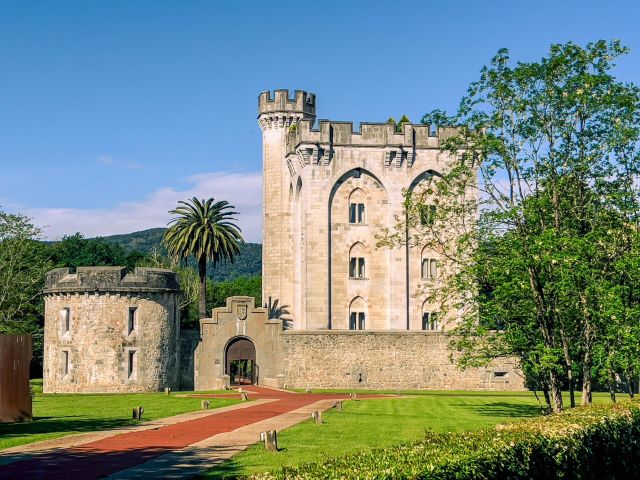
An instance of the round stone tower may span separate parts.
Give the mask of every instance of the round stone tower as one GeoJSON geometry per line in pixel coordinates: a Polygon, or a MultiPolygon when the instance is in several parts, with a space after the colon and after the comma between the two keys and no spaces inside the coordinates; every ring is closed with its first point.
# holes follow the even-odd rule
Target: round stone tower
{"type": "Polygon", "coordinates": [[[176,274],[170,270],[149,268],[138,268],[128,273],[124,267],[78,267],[75,272],[68,268],[58,268],[47,273],[44,292],[45,304],[44,353],[44,393],[90,393],[159,391],[167,387],[177,390],[179,381],[179,353],[180,331],[179,285],[176,274]]]}
{"type": "Polygon", "coordinates": [[[292,242],[291,209],[288,197],[289,193],[290,173],[285,161],[287,145],[287,135],[291,130],[293,125],[304,119],[316,120],[316,99],[314,94],[297,89],[290,98],[288,90],[263,91],[259,97],[258,114],[258,122],[262,131],[263,145],[263,241],[262,294],[263,302],[273,304],[277,300],[279,304],[291,307],[292,303],[291,293],[293,288],[293,280],[291,275],[293,264],[291,252],[289,246],[292,242]]]}

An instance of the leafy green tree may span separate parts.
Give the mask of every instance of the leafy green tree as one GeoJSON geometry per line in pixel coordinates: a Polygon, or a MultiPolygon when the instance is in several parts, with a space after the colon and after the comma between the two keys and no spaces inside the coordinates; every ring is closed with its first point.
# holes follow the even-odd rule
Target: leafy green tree
{"type": "Polygon", "coordinates": [[[144,254],[136,250],[126,250],[121,246],[107,241],[101,238],[87,239],[80,233],[68,236],[64,236],[60,241],[54,243],[51,248],[51,256],[55,266],[60,267],[101,266],[123,266],[132,269],[144,259],[144,254]]]}
{"type": "MultiPolygon", "coordinates": [[[[622,274],[622,265],[629,264],[631,252],[637,252],[637,238],[624,231],[638,232],[638,203],[640,116],[640,95],[637,86],[618,82],[611,73],[616,58],[628,51],[620,43],[599,41],[582,47],[572,43],[552,46],[548,55],[537,62],[511,64],[507,50],[500,50],[462,100],[457,115],[451,119],[438,110],[424,116],[423,124],[458,125],[457,133],[440,143],[450,160],[441,180],[435,177],[424,191],[406,195],[407,221],[398,227],[411,229],[411,243],[430,247],[442,255],[442,281],[428,294],[454,322],[452,345],[461,352],[461,365],[484,365],[496,357],[518,357],[531,387],[542,388],[551,411],[563,409],[562,383],[567,380],[574,405],[575,371],[582,372],[583,402],[590,402],[595,353],[612,376],[622,367],[621,346],[636,342],[622,326],[631,324],[638,290],[637,278],[622,274]],[[425,197],[437,199],[434,221],[427,225],[419,222],[419,208],[425,197]],[[626,320],[614,323],[611,308],[603,307],[615,297],[617,308],[626,320]]],[[[382,233],[380,245],[397,245],[404,238],[397,230],[382,233]]]]}
{"type": "Polygon", "coordinates": [[[232,211],[234,207],[225,201],[215,202],[213,198],[203,200],[193,197],[189,202],[181,202],[177,208],[169,212],[177,216],[169,222],[169,227],[164,236],[163,242],[169,253],[177,259],[186,261],[191,255],[197,260],[200,286],[199,291],[199,318],[206,318],[206,283],[207,261],[211,261],[214,266],[221,261],[225,260],[232,261],[239,251],[239,245],[244,242],[239,229],[234,223],[234,216],[237,212],[232,211]]]}
{"type": "Polygon", "coordinates": [[[10,214],[0,210],[0,333],[28,333],[33,335],[35,352],[37,357],[42,347],[42,302],[40,298],[40,293],[44,284],[44,275],[52,266],[46,245],[38,241],[41,235],[41,231],[33,225],[28,217],[18,214],[10,214]]]}

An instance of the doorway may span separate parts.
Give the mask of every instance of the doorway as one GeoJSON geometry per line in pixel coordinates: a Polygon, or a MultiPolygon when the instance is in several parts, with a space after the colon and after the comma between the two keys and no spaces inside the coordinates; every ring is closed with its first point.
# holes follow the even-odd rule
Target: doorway
{"type": "Polygon", "coordinates": [[[236,337],[227,344],[225,355],[225,372],[230,378],[230,385],[252,385],[258,382],[258,369],[255,362],[256,356],[256,352],[255,347],[252,341],[245,337],[236,337]]]}

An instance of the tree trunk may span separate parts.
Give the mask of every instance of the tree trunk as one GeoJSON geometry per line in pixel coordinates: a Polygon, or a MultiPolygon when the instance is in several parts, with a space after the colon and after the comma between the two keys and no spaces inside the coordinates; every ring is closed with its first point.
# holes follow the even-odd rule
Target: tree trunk
{"type": "Polygon", "coordinates": [[[563,350],[564,358],[567,374],[568,386],[569,384],[570,402],[571,408],[574,408],[576,406],[575,399],[575,389],[572,364],[572,361],[569,350],[569,344],[563,329],[561,327],[560,332],[563,346],[563,350]]]}
{"type": "Polygon", "coordinates": [[[548,386],[546,384],[544,385],[543,386],[543,394],[545,398],[547,409],[546,414],[547,412],[547,414],[551,412],[551,399],[548,386]]]}
{"type": "Polygon", "coordinates": [[[616,393],[615,389],[616,383],[615,374],[613,370],[610,370],[609,375],[610,379],[609,380],[609,390],[611,401],[616,404],[616,393]]]}
{"type": "Polygon", "coordinates": [[[550,371],[549,374],[549,389],[551,404],[551,408],[553,413],[560,413],[563,409],[563,402],[561,388],[557,373],[550,371]]]}
{"type": "Polygon", "coordinates": [[[625,374],[628,391],[629,396],[632,401],[634,398],[634,382],[633,375],[631,372],[627,371],[626,376],[625,374]]]}
{"type": "Polygon", "coordinates": [[[581,405],[584,406],[592,404],[592,387],[591,364],[591,357],[590,352],[585,352],[583,359],[583,379],[582,396],[581,405]]]}
{"type": "Polygon", "coordinates": [[[206,269],[207,264],[205,255],[201,255],[198,261],[199,284],[199,318],[206,318],[206,269]]]}

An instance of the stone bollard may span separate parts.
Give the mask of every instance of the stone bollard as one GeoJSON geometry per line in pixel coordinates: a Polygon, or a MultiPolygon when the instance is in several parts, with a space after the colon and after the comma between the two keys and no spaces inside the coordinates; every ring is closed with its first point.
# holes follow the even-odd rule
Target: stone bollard
{"type": "Polygon", "coordinates": [[[337,410],[335,411],[342,412],[343,410],[343,402],[341,401],[336,401],[333,406],[337,410]]]}
{"type": "Polygon", "coordinates": [[[355,393],[350,393],[350,398],[353,400],[357,400],[357,394],[355,393]]]}
{"type": "Polygon", "coordinates": [[[171,388],[167,387],[164,390],[166,395],[170,395],[171,393],[171,388]]]}
{"type": "Polygon", "coordinates": [[[208,410],[210,407],[210,401],[208,400],[202,400],[201,403],[201,409],[204,410],[208,410]]]}
{"type": "Polygon", "coordinates": [[[269,431],[261,432],[260,438],[264,443],[265,449],[271,451],[278,451],[277,434],[276,430],[271,430],[269,431]]]}
{"type": "Polygon", "coordinates": [[[314,411],[311,415],[311,416],[314,420],[316,424],[322,424],[322,416],[321,412],[317,411],[314,411]]]}
{"type": "Polygon", "coordinates": [[[133,410],[132,418],[135,420],[141,420],[143,415],[144,411],[143,407],[134,407],[133,410]]]}
{"type": "Polygon", "coordinates": [[[243,401],[247,401],[248,399],[248,393],[246,392],[240,392],[242,402],[243,401]]]}

